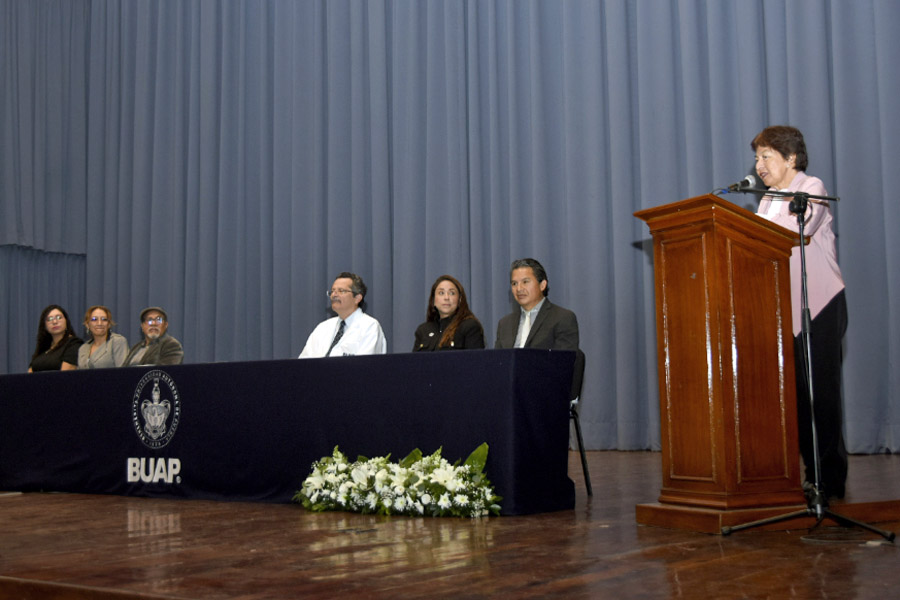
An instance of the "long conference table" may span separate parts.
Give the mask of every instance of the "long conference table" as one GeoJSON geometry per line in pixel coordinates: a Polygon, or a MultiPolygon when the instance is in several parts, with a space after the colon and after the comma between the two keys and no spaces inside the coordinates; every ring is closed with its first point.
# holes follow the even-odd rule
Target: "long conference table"
{"type": "Polygon", "coordinates": [[[439,448],[448,460],[464,459],[482,442],[490,444],[486,472],[501,500],[501,514],[518,515],[574,508],[574,485],[567,475],[569,422],[568,402],[574,352],[516,349],[200,364],[6,375],[0,377],[0,491],[44,491],[237,501],[290,502],[315,461],[339,448],[349,457],[390,455],[397,461],[416,447],[427,455],[439,448]]]}

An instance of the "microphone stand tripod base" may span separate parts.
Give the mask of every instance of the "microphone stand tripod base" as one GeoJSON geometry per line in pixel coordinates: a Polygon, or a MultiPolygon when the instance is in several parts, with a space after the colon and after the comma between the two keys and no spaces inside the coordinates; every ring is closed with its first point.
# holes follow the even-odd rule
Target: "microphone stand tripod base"
{"type": "Polygon", "coordinates": [[[794,191],[770,191],[769,194],[790,197],[790,211],[796,215],[798,226],[798,235],[800,242],[801,290],[800,308],[802,317],[800,341],[808,389],[807,393],[810,406],[810,425],[812,432],[812,452],[814,460],[815,481],[809,495],[806,509],[743,524],[736,526],[726,526],[721,529],[722,536],[726,536],[736,531],[778,523],[804,517],[812,517],[816,518],[815,529],[826,517],[845,527],[858,527],[879,535],[892,543],[895,538],[895,533],[880,529],[861,521],[835,513],[828,508],[828,503],[821,491],[821,466],[815,417],[815,401],[813,391],[813,372],[810,351],[810,341],[811,323],[808,300],[807,274],[804,227],[810,198],[835,200],[832,198],[794,191]]]}
{"type": "Polygon", "coordinates": [[[808,529],[812,530],[819,526],[824,519],[829,519],[844,527],[857,527],[878,535],[890,542],[894,541],[896,535],[892,532],[880,529],[862,521],[843,515],[834,512],[829,509],[827,500],[818,488],[810,490],[808,506],[804,509],[733,526],[722,526],[721,531],[722,536],[727,536],[734,532],[752,528],[764,527],[798,519],[809,518],[816,518],[815,524],[808,529]]]}

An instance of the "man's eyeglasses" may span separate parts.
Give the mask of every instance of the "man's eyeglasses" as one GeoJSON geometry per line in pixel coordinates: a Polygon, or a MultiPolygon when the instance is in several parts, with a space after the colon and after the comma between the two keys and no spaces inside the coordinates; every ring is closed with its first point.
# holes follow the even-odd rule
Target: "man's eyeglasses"
{"type": "Polygon", "coordinates": [[[326,295],[329,299],[335,294],[343,295],[346,294],[352,294],[352,290],[345,289],[341,288],[335,288],[330,290],[326,291],[326,295]]]}
{"type": "Polygon", "coordinates": [[[149,326],[151,326],[155,324],[162,324],[165,320],[161,317],[153,317],[145,319],[144,323],[149,326]]]}
{"type": "Polygon", "coordinates": [[[61,321],[60,320],[64,319],[63,315],[53,315],[45,317],[45,322],[50,323],[61,321]]]}

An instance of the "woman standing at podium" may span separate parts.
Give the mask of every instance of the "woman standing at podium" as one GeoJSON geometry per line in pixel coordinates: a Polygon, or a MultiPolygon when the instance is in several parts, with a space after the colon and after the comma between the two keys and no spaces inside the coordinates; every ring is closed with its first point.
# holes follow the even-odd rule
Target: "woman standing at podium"
{"type": "Polygon", "coordinates": [[[442,275],[433,284],[427,305],[426,320],[416,330],[413,351],[427,351],[453,349],[480,349],[485,348],[483,327],[469,308],[465,292],[460,282],[450,275],[442,275]]]}
{"type": "Polygon", "coordinates": [[[76,336],[67,314],[65,310],[59,305],[51,304],[42,311],[39,322],[36,345],[28,371],[29,373],[41,371],[58,370],[73,370],[77,368],[78,356],[78,350],[82,343],[81,339],[76,336]]]}
{"type": "MultiPolygon", "coordinates": [[[[820,484],[826,496],[841,499],[844,495],[848,464],[842,429],[842,404],[841,383],[842,341],[848,322],[843,280],[837,260],[832,214],[827,201],[810,199],[804,221],[804,234],[811,239],[805,249],[809,312],[811,321],[810,340],[815,418],[822,478],[820,484]]],[[[751,146],[755,153],[756,170],[766,187],[773,190],[806,192],[813,195],[828,195],[820,179],[807,175],[808,157],[802,133],[797,128],[786,126],[772,126],[766,128],[753,139],[751,146]]],[[[813,483],[815,478],[808,377],[799,337],[801,330],[801,279],[800,246],[794,246],[790,262],[792,309],[800,450],[806,467],[806,483],[813,483]]],[[[790,199],[765,196],[760,203],[757,214],[791,231],[799,232],[797,216],[790,211],[790,199]]]]}

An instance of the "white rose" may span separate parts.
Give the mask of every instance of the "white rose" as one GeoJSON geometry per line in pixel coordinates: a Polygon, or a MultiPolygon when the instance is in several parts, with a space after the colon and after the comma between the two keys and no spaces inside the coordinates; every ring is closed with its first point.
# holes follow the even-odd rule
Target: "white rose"
{"type": "Polygon", "coordinates": [[[388,476],[388,474],[387,470],[383,469],[381,469],[376,473],[375,478],[376,483],[381,484],[383,484],[385,480],[388,476]]]}
{"type": "Polygon", "coordinates": [[[355,467],[351,472],[351,477],[358,485],[363,486],[367,484],[368,479],[368,475],[364,469],[360,467],[355,467]]]}

